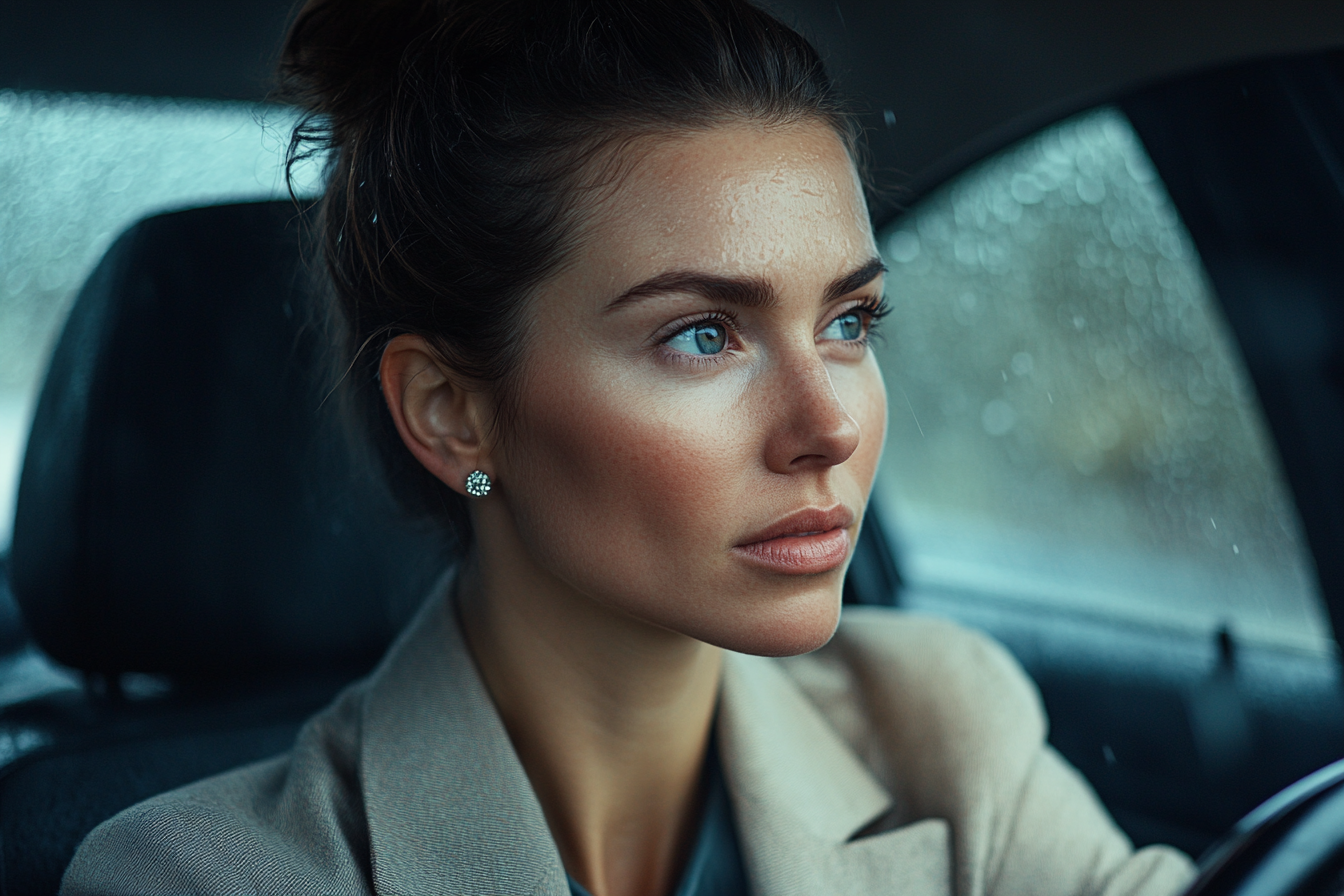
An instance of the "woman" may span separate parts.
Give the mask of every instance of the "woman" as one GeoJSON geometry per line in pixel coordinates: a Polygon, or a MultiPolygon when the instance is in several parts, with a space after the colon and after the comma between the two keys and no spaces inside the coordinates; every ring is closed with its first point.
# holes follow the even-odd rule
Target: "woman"
{"type": "Polygon", "coordinates": [[[868,342],[883,311],[882,274],[854,161],[855,139],[814,51],[801,37],[741,0],[493,0],[310,0],[292,28],[282,65],[288,87],[313,114],[296,141],[335,150],[323,209],[326,261],[352,349],[349,383],[364,397],[389,470],[408,501],[452,524],[465,551],[459,575],[428,603],[377,671],[308,723],[290,754],[205,781],[132,808],[90,834],[67,873],[62,892],[709,894],[749,893],[1174,894],[1189,879],[1189,861],[1162,847],[1133,853],[1080,777],[1048,748],[1036,692],[1002,649],[948,624],[881,613],[839,615],[841,587],[883,444],[886,399],[868,342]]]}

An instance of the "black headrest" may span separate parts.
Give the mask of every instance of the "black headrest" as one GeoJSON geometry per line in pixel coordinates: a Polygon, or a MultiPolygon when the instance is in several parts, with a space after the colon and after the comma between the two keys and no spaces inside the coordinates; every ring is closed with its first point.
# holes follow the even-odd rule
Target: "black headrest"
{"type": "Polygon", "coordinates": [[[323,328],[312,326],[310,276],[300,244],[302,224],[292,203],[278,202],[213,207],[152,217],[129,229],[109,250],[81,292],[59,341],[39,400],[21,475],[11,557],[14,590],[34,639],[54,658],[73,667],[100,672],[142,671],[198,677],[251,676],[286,669],[354,669],[375,659],[446,563],[446,541],[439,532],[410,524],[399,515],[385,488],[343,435],[337,401],[323,402],[330,387],[323,328]]]}

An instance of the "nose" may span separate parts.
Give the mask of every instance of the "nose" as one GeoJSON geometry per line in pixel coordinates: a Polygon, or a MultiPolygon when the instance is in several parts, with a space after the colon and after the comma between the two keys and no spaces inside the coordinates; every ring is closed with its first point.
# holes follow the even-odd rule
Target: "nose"
{"type": "Polygon", "coordinates": [[[861,433],[858,423],[846,410],[835,389],[830,372],[820,357],[812,350],[793,357],[781,365],[781,374],[771,387],[776,393],[770,403],[775,412],[766,449],[766,464],[772,472],[786,474],[810,471],[821,471],[845,462],[858,449],[861,433]]]}

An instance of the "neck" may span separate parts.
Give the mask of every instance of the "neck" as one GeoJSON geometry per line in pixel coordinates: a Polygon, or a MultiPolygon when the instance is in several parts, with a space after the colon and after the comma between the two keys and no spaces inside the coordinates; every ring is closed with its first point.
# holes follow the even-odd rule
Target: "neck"
{"type": "Polygon", "coordinates": [[[693,842],[702,800],[700,781],[719,684],[722,652],[702,642],[642,622],[577,592],[496,545],[482,542],[459,583],[459,599],[467,640],[539,800],[568,872],[596,896],[671,893],[693,842]]]}

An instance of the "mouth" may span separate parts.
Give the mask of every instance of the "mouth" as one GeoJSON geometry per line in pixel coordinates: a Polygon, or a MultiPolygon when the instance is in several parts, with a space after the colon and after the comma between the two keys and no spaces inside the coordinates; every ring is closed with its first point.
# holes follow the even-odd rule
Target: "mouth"
{"type": "Polygon", "coordinates": [[[828,510],[808,508],[787,516],[750,537],[732,549],[735,554],[753,565],[786,574],[808,575],[828,572],[844,564],[850,553],[850,539],[848,529],[854,521],[854,513],[840,504],[828,510]]]}

